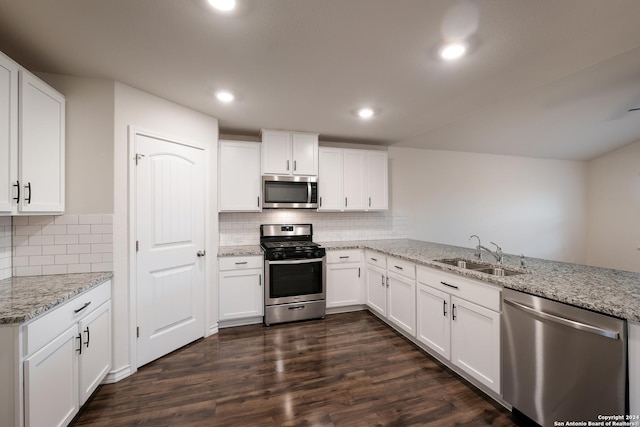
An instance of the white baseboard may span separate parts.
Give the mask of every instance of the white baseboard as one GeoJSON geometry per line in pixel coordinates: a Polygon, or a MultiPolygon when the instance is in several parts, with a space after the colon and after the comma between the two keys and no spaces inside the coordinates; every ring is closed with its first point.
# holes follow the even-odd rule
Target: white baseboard
{"type": "Polygon", "coordinates": [[[350,306],[334,307],[326,308],[326,314],[331,315],[329,314],[334,314],[350,312],[357,311],[365,310],[367,308],[366,305],[348,305],[350,306]]]}
{"type": "Polygon", "coordinates": [[[132,370],[130,364],[123,367],[108,373],[102,382],[102,384],[110,384],[115,383],[135,373],[135,370],[132,370]]]}

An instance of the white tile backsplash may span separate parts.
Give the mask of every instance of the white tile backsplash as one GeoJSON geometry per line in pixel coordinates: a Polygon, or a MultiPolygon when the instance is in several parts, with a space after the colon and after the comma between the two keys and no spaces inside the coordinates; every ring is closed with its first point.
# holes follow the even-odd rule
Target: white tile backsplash
{"type": "MultiPolygon", "coordinates": [[[[10,258],[9,268],[0,268],[0,279],[10,277],[12,273],[16,276],[58,274],[88,272],[112,271],[113,235],[113,215],[93,214],[68,214],[70,215],[52,216],[7,217],[8,221],[0,217],[0,245],[7,243],[2,237],[9,236],[9,243],[6,257],[10,258]]],[[[4,253],[1,245],[0,247],[0,267],[4,265],[1,261],[4,253]]]]}
{"type": "Polygon", "coordinates": [[[219,213],[220,246],[249,245],[259,244],[259,228],[260,224],[297,223],[309,223],[313,225],[314,241],[335,241],[408,238],[408,223],[407,216],[390,212],[321,212],[301,210],[271,210],[258,213],[219,213]]]}
{"type": "Polygon", "coordinates": [[[12,273],[11,262],[12,252],[11,248],[12,242],[12,217],[0,217],[0,280],[11,277],[12,273]]]}

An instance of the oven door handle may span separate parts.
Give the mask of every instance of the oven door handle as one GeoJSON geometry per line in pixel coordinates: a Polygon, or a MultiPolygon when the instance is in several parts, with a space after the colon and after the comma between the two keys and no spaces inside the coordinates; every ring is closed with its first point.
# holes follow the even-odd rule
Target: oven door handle
{"type": "Polygon", "coordinates": [[[267,263],[271,265],[288,264],[300,264],[313,263],[322,262],[323,258],[315,258],[311,259],[292,260],[272,261],[268,260],[267,263]]]}

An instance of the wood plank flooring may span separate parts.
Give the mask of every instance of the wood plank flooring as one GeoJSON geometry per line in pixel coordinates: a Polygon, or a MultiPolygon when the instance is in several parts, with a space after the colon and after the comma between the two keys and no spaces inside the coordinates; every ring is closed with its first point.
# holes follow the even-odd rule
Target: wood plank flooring
{"type": "Polygon", "coordinates": [[[141,368],[136,374],[117,383],[102,386],[73,422],[74,426],[407,426],[512,426],[517,425],[509,412],[385,325],[367,311],[329,315],[326,319],[266,327],[258,325],[224,329],[217,335],[197,341],[141,368]]]}

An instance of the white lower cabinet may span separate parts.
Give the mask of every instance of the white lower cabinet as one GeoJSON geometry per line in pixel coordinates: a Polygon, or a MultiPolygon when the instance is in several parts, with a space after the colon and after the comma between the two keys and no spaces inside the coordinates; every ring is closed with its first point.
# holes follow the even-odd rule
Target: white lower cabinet
{"type": "Polygon", "coordinates": [[[25,324],[4,326],[0,331],[0,406],[0,426],[66,426],[106,376],[111,367],[111,282],[107,281],[75,297],[69,301],[25,324]]]}
{"type": "Polygon", "coordinates": [[[415,264],[371,251],[366,251],[367,273],[367,305],[369,309],[379,314],[397,328],[414,337],[416,333],[415,288],[415,264]]]}
{"type": "Polygon", "coordinates": [[[326,271],[326,307],[329,309],[362,305],[364,302],[364,274],[362,266],[362,250],[327,250],[326,271]]]}
{"type": "Polygon", "coordinates": [[[264,312],[263,260],[262,256],[219,257],[219,313],[220,327],[229,326],[235,326],[243,324],[261,323],[264,312]]]}
{"type": "Polygon", "coordinates": [[[73,325],[48,344],[32,355],[26,358],[24,362],[24,381],[25,425],[33,427],[40,426],[62,426],[67,425],[79,410],[77,362],[78,336],[77,325],[73,325]]]}
{"type": "Polygon", "coordinates": [[[451,363],[494,392],[500,395],[500,315],[501,293],[497,287],[420,266],[417,273],[418,286],[417,295],[417,338],[437,355],[451,363]]]}

